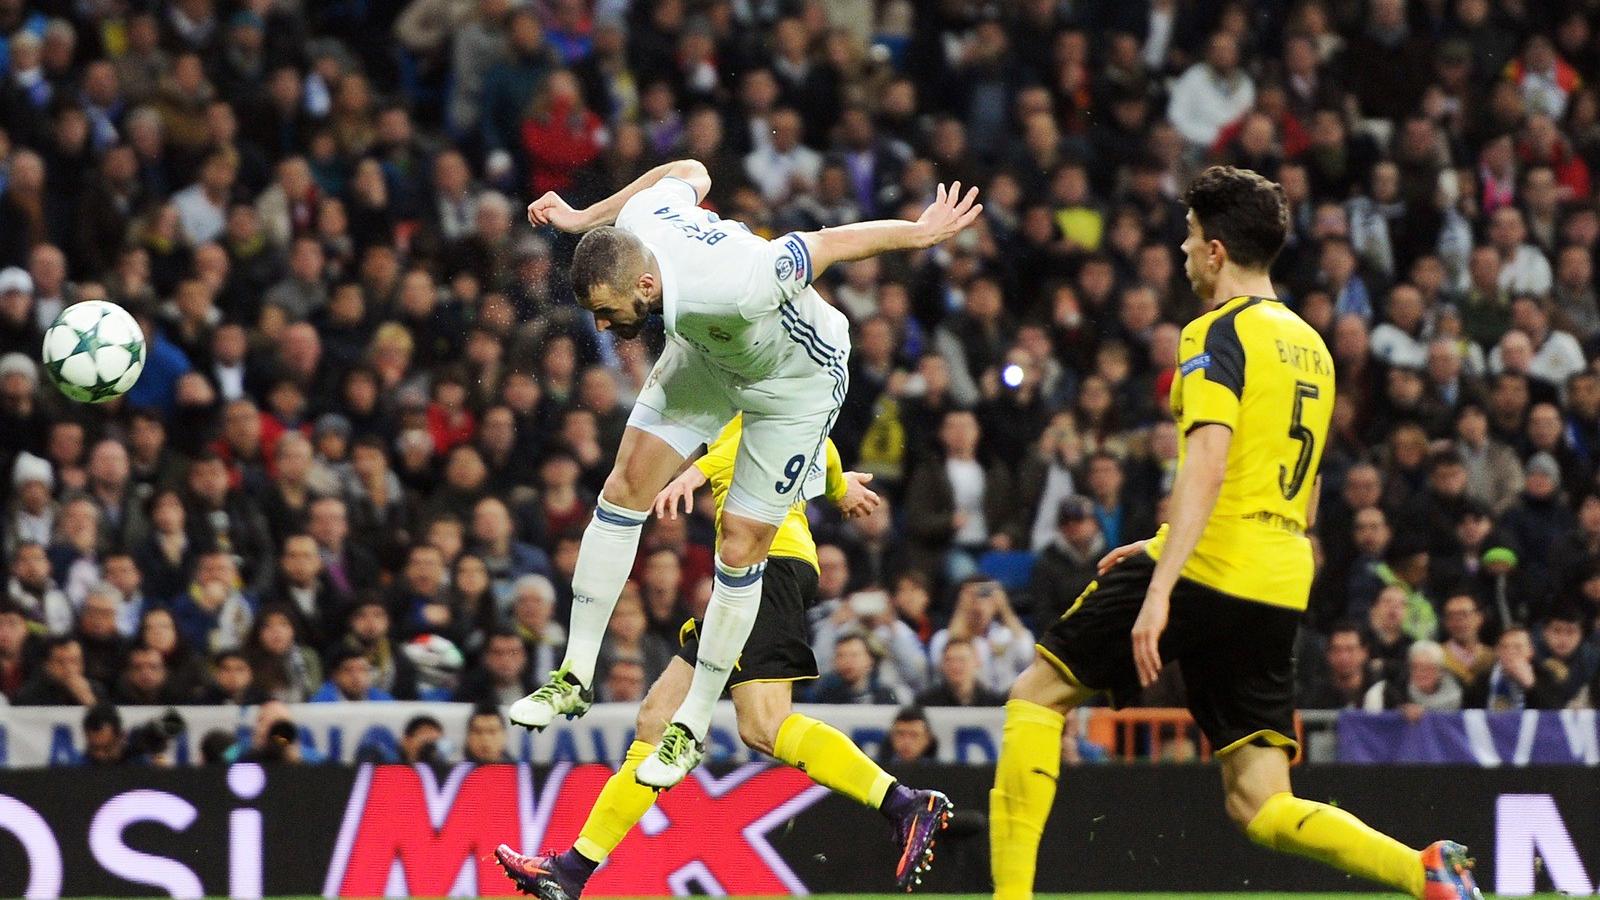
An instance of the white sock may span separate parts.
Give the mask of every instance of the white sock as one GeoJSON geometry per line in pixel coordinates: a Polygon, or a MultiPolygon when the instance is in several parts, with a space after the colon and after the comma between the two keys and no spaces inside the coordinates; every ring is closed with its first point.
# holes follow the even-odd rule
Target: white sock
{"type": "Polygon", "coordinates": [[[759,609],[765,562],[750,567],[728,567],[719,556],[716,561],[716,574],[713,591],[700,632],[696,665],[688,694],[671,721],[687,726],[702,742],[706,738],[713,710],[723,691],[754,625],[759,609]]]}
{"type": "Polygon", "coordinates": [[[611,503],[602,497],[583,536],[572,581],[573,598],[568,639],[563,665],[585,686],[592,686],[597,658],[614,607],[631,570],[643,526],[649,511],[633,511],[611,503]]]}

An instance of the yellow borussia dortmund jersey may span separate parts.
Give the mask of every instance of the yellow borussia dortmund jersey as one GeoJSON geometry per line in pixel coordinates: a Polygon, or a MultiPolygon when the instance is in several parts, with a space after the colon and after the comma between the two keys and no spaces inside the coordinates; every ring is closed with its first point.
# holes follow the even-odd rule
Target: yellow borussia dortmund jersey
{"type": "MultiPolygon", "coordinates": [[[[1197,318],[1182,330],[1178,373],[1171,390],[1171,406],[1180,431],[1180,467],[1187,452],[1187,435],[1197,426],[1219,422],[1233,431],[1225,476],[1214,511],[1181,575],[1235,597],[1304,610],[1313,576],[1312,550],[1305,533],[1308,511],[1326,439],[1336,389],[1331,354],[1315,330],[1275,299],[1242,295],[1197,318]]],[[[1158,559],[1166,538],[1165,524],[1147,548],[1158,559]]]]}
{"type": "MultiPolygon", "coordinates": [[[[732,482],[735,460],[742,431],[742,415],[733,418],[707,447],[707,453],[694,463],[707,478],[712,488],[719,534],[724,502],[732,482]]],[[[791,506],[785,519],[779,527],[768,555],[806,560],[813,568],[819,568],[816,546],[807,521],[805,499],[799,499],[791,506]]],[[[826,462],[825,497],[834,501],[841,499],[846,490],[840,455],[829,438],[825,443],[826,462]]]]}

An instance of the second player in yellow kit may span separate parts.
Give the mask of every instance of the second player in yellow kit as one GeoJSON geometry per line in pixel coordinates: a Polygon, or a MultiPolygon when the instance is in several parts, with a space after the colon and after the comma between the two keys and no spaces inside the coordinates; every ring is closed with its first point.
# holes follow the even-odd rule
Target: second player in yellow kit
{"type": "MultiPolygon", "coordinates": [[[[931,865],[933,842],[948,820],[951,804],[941,792],[908,788],[878,766],[843,733],[817,719],[792,711],[791,682],[818,677],[806,613],[817,602],[819,569],[816,547],[806,515],[806,500],[822,495],[849,517],[869,514],[879,500],[866,485],[871,476],[843,471],[838,451],[830,440],[825,442],[826,470],[817,484],[803,484],[772,542],[756,621],[727,685],[735,706],[740,737],[749,747],[803,770],[813,781],[880,811],[891,821],[899,851],[895,883],[909,891],[931,865]]],[[[588,878],[653,805],[657,791],[636,781],[636,768],[653,752],[671,714],[689,688],[698,646],[698,623],[691,619],[680,632],[680,650],[641,704],[634,740],[619,770],[607,781],[572,848],[562,853],[528,857],[502,845],[496,856],[520,887],[547,900],[576,900],[588,878]]],[[[730,487],[741,436],[742,417],[736,416],[707,447],[707,451],[657,496],[653,509],[658,516],[674,516],[691,512],[695,492],[709,482],[719,520],[730,487]]]]}
{"type": "Polygon", "coordinates": [[[1275,298],[1269,271],[1288,231],[1283,189],[1250,171],[1212,166],[1189,188],[1185,271],[1198,297],[1211,308],[1183,329],[1170,402],[1180,437],[1178,470],[1169,501],[1168,520],[1154,537],[1114,549],[1100,562],[1098,575],[1067,612],[1040,635],[1037,658],[1011,689],[990,806],[991,864],[997,899],[1022,900],[1031,896],[1039,845],[1060,777],[1060,746],[1065,712],[1104,692],[1119,706],[1155,682],[1168,661],[1179,661],[1188,707],[1221,763],[1227,813],[1253,842],[1314,860],[1428,900],[1478,899],[1464,846],[1443,840],[1419,852],[1365,825],[1347,811],[1292,795],[1288,765],[1295,750],[1293,648],[1314,573],[1307,530],[1314,520],[1317,478],[1335,396],[1332,357],[1317,332],[1275,298]]]}
{"type": "MultiPolygon", "coordinates": [[[[1203,534],[1181,571],[1183,577],[1235,597],[1303,611],[1313,576],[1312,552],[1305,531],[1334,401],[1335,382],[1331,356],[1318,333],[1274,297],[1238,296],[1194,320],[1182,331],[1179,370],[1171,390],[1171,407],[1180,435],[1180,467],[1187,453],[1188,433],[1202,424],[1221,424],[1232,431],[1224,480],[1203,534]]],[[[1144,550],[1158,560],[1168,532],[1164,525],[1144,550]]]]}

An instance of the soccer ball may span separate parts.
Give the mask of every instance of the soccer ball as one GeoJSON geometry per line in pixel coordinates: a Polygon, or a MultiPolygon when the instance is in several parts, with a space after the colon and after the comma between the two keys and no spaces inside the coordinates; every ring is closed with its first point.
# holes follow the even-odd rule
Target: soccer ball
{"type": "Polygon", "coordinates": [[[106,301],[92,300],[75,304],[63,310],[45,333],[41,358],[49,377],[66,396],[79,402],[100,403],[124,394],[134,386],[143,371],[146,352],[145,338],[136,320],[122,307],[106,301]]]}

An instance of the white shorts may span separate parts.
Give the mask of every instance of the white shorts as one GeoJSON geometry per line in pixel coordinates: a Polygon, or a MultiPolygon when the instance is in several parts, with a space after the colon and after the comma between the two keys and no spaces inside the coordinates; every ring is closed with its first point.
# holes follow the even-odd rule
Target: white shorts
{"type": "Polygon", "coordinates": [[[773,378],[749,385],[737,385],[699,353],[670,339],[635,403],[627,424],[660,438],[686,458],[711,441],[736,414],[744,412],[742,431],[732,483],[723,508],[772,525],[781,525],[793,504],[820,494],[824,476],[823,442],[831,431],[848,388],[847,355],[843,350],[825,366],[806,374],[773,378]]]}

